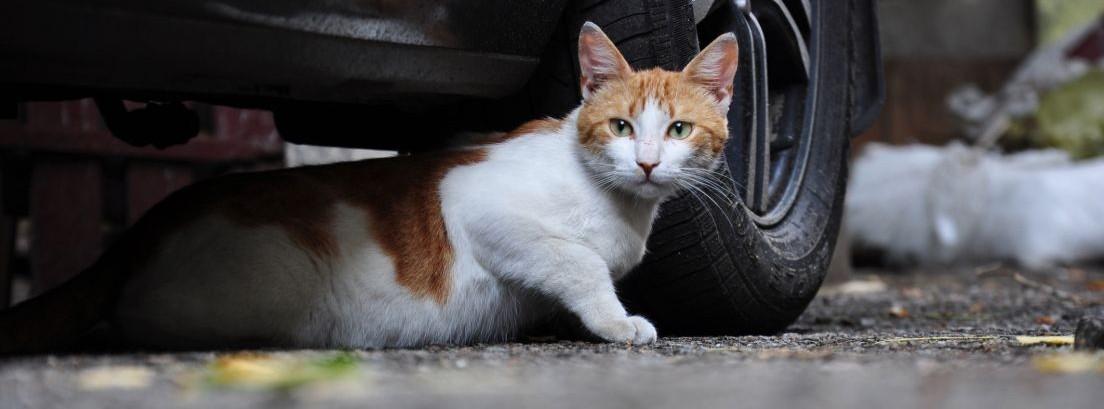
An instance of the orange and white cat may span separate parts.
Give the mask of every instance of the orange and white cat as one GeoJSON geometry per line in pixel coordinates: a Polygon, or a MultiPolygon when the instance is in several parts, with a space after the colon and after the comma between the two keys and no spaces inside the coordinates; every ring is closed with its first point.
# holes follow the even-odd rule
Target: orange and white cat
{"type": "Polygon", "coordinates": [[[29,342],[63,333],[58,322],[69,320],[88,323],[103,319],[132,343],[169,348],[203,348],[251,345],[290,347],[394,347],[507,340],[560,307],[578,316],[584,327],[604,341],[646,344],[656,341],[657,331],[643,316],[629,316],[615,294],[614,283],[640,262],[659,203],[717,165],[728,135],[726,119],[738,57],[736,38],[729,33],[718,38],[679,73],[654,69],[635,73],[598,27],[588,22],[580,31],[579,50],[583,104],[564,118],[533,121],[493,142],[472,147],[386,159],[226,176],[181,190],[157,206],[94,266],[67,286],[0,315],[0,345],[29,342]],[[31,309],[54,311],[53,322],[31,321],[31,309]],[[85,307],[64,307],[63,296],[83,300],[85,307]]]}

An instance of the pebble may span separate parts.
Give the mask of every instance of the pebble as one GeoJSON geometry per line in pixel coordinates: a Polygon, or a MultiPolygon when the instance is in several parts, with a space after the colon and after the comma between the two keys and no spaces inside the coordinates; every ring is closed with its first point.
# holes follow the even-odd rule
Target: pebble
{"type": "Polygon", "coordinates": [[[1104,318],[1100,317],[1082,317],[1078,323],[1075,332],[1074,348],[1078,350],[1091,350],[1104,349],[1104,318]]]}

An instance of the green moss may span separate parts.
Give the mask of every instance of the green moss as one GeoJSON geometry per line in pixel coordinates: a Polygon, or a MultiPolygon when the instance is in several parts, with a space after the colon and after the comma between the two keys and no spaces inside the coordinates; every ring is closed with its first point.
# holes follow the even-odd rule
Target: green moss
{"type": "Polygon", "coordinates": [[[1066,151],[1076,158],[1084,158],[1104,154],[1104,71],[1093,71],[1078,79],[1066,84],[1046,94],[1042,97],[1038,111],[1034,119],[1036,130],[1034,137],[1036,146],[1059,148],[1066,151]]]}
{"type": "Polygon", "coordinates": [[[1039,26],[1038,35],[1039,44],[1048,44],[1061,38],[1068,30],[1087,23],[1096,18],[1104,9],[1104,2],[1097,0],[1036,0],[1039,26]]]}

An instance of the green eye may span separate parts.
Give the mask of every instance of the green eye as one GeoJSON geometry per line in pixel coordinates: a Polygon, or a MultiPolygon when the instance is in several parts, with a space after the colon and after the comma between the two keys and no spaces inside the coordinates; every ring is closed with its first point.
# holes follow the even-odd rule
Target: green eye
{"type": "Polygon", "coordinates": [[[688,137],[691,133],[693,129],[693,125],[690,123],[680,121],[676,121],[669,127],[668,132],[668,136],[675,139],[684,139],[688,137]]]}
{"type": "Polygon", "coordinates": [[[610,128],[616,136],[623,137],[627,137],[633,135],[633,129],[631,125],[626,120],[620,119],[610,119],[610,128]]]}

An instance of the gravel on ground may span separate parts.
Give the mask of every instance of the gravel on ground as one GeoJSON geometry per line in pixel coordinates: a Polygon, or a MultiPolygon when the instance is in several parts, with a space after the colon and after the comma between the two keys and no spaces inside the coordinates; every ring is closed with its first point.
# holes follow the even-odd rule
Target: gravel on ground
{"type": "Polygon", "coordinates": [[[439,346],[417,349],[366,351],[280,351],[78,354],[0,358],[0,408],[211,408],[280,407],[357,408],[493,407],[516,408],[588,407],[597,408],[663,407],[680,408],[749,406],[853,408],[870,407],[1048,407],[1059,408],[1098,407],[1104,400],[1104,354],[1072,350],[1072,335],[1080,317],[1104,315],[1104,271],[1073,268],[1030,274],[1005,267],[946,271],[870,272],[856,275],[852,281],[822,289],[805,314],[784,333],[772,336],[662,338],[653,346],[636,346],[567,341],[534,341],[496,345],[439,346]],[[1020,336],[1055,336],[1032,339],[1020,336]]]}

